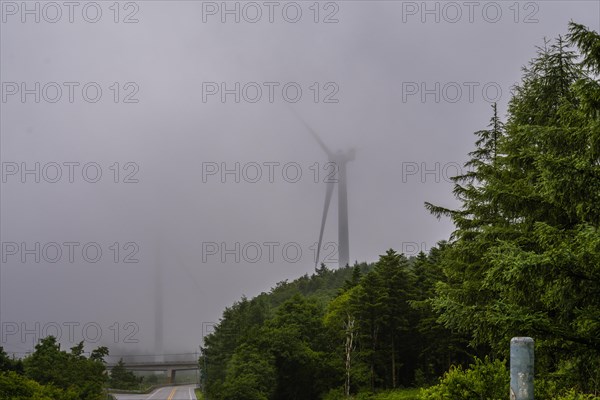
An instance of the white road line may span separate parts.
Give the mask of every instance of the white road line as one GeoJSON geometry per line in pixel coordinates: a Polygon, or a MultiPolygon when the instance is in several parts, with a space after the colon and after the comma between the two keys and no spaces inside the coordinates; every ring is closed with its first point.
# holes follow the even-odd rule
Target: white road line
{"type": "MultiPolygon", "coordinates": [[[[177,388],[170,386],[168,387],[164,387],[156,389],[155,391],[146,397],[145,398],[139,397],[140,395],[125,395],[125,399],[129,399],[130,397],[131,396],[135,396],[132,398],[137,398],[145,400],[150,400],[159,394],[166,390],[171,390],[176,389],[176,391],[175,395],[179,394],[179,389],[186,389],[184,388],[177,388]]],[[[197,400],[197,397],[195,395],[195,391],[190,387],[188,387],[188,390],[189,400],[197,400]]],[[[117,395],[117,398],[124,398],[118,395],[117,395]]],[[[161,399],[160,398],[160,397],[156,399],[157,400],[161,399]]]]}
{"type": "Polygon", "coordinates": [[[155,394],[153,394],[148,397],[147,396],[147,400],[151,399],[153,397],[165,388],[159,388],[161,389],[157,389],[154,393],[155,394]]]}

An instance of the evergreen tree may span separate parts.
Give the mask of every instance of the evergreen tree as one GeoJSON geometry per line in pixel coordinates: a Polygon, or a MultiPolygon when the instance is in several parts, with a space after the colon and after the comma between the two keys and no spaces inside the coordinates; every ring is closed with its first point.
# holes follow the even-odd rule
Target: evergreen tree
{"type": "Polygon", "coordinates": [[[2,346],[0,346],[0,372],[6,372],[11,371],[15,372],[22,375],[24,371],[22,361],[18,359],[12,359],[8,357],[2,346]]]}
{"type": "MultiPolygon", "coordinates": [[[[390,249],[379,260],[374,269],[379,278],[378,282],[382,285],[379,289],[382,304],[381,311],[382,315],[381,332],[382,339],[386,341],[387,349],[383,352],[389,355],[389,368],[384,368],[390,372],[388,383],[393,389],[398,386],[398,375],[400,364],[410,365],[411,359],[411,347],[409,330],[412,319],[412,309],[408,303],[413,297],[414,278],[408,268],[408,261],[405,256],[390,249]],[[404,355],[404,360],[400,361],[398,356],[399,352],[404,355]]],[[[405,376],[402,383],[407,384],[412,377],[405,376]]]]}
{"type": "Polygon", "coordinates": [[[111,369],[110,373],[109,384],[111,388],[120,389],[127,389],[131,390],[134,389],[138,389],[141,382],[142,382],[142,378],[138,378],[133,372],[127,370],[121,357],[115,366],[111,369]]]}
{"type": "Polygon", "coordinates": [[[380,276],[373,271],[371,271],[362,277],[359,287],[352,298],[354,313],[359,320],[358,331],[358,338],[361,357],[366,360],[369,366],[369,374],[370,390],[374,390],[379,381],[376,370],[378,362],[378,354],[381,329],[384,322],[384,311],[386,294],[380,290],[383,285],[380,276]]]}
{"type": "MultiPolygon", "coordinates": [[[[448,210],[427,204],[434,215],[450,215],[457,228],[452,243],[444,253],[443,266],[449,282],[440,285],[434,304],[446,326],[472,334],[473,342],[487,344],[505,356],[511,336],[534,336],[538,340],[541,372],[581,365],[583,359],[577,354],[599,354],[599,281],[600,153],[600,128],[597,105],[598,93],[597,72],[597,51],[600,41],[598,34],[571,23],[569,41],[579,47],[583,62],[577,63],[578,54],[560,37],[550,46],[548,41],[524,71],[523,83],[517,87],[509,105],[508,120],[495,146],[490,145],[494,135],[480,135],[471,163],[476,168],[466,177],[456,177],[455,193],[463,206],[458,210],[448,210]],[[496,149],[493,160],[489,156],[491,147],[496,149]]],[[[585,388],[597,377],[579,373],[576,383],[585,388]]]]}

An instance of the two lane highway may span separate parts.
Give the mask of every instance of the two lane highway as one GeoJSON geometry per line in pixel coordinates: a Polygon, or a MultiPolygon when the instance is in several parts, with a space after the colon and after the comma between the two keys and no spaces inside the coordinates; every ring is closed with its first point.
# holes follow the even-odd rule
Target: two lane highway
{"type": "Polygon", "coordinates": [[[183,386],[173,386],[163,387],[156,390],[149,394],[140,395],[126,394],[115,394],[116,400],[197,400],[194,391],[195,385],[187,385],[183,386]]]}

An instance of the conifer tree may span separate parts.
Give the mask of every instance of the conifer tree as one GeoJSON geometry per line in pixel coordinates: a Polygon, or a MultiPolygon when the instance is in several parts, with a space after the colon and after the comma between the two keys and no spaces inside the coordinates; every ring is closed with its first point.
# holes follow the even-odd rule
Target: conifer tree
{"type": "MultiPolygon", "coordinates": [[[[425,204],[435,216],[448,215],[457,227],[451,244],[444,253],[443,266],[449,282],[440,285],[434,304],[446,326],[470,333],[474,343],[487,343],[499,353],[505,353],[511,336],[534,336],[538,340],[542,364],[547,371],[563,367],[567,359],[571,368],[584,362],[577,354],[600,354],[600,327],[597,323],[600,317],[600,236],[598,231],[600,219],[600,136],[598,74],[600,35],[573,23],[566,41],[560,37],[553,43],[547,42],[524,70],[523,82],[516,88],[508,109],[509,113],[506,125],[498,124],[496,110],[488,131],[480,131],[470,165],[475,169],[462,176],[456,177],[455,194],[461,203],[461,209],[453,210],[425,204]],[[578,46],[579,54],[568,45],[578,46]]],[[[577,383],[585,387],[592,377],[579,374],[577,383]]]]}

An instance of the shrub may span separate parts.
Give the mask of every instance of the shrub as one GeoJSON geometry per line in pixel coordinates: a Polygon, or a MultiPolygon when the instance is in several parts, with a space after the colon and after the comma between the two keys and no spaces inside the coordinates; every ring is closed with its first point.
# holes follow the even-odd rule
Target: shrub
{"type": "Polygon", "coordinates": [[[464,370],[459,366],[457,367],[453,366],[440,380],[439,384],[422,390],[418,397],[422,400],[452,400],[456,399],[467,400],[507,400],[509,393],[509,373],[506,367],[506,362],[498,360],[490,361],[487,357],[483,360],[476,358],[474,364],[471,364],[469,369],[464,370]]]}
{"type": "Polygon", "coordinates": [[[584,394],[576,392],[573,388],[565,393],[555,398],[555,400],[600,400],[600,397],[590,394],[584,394]]]}

